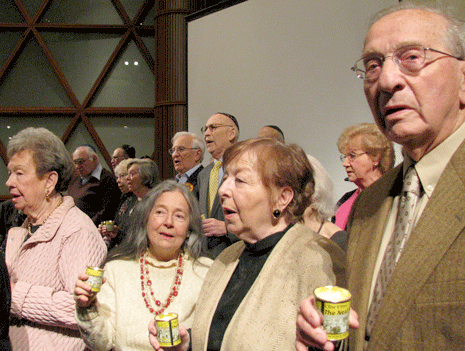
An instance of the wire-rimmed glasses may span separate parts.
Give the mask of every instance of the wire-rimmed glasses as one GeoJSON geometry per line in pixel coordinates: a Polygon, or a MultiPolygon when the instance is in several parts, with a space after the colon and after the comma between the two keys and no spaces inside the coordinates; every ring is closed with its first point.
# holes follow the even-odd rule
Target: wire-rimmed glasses
{"type": "Polygon", "coordinates": [[[354,71],[358,78],[363,79],[368,82],[374,82],[379,78],[384,63],[386,59],[391,58],[400,71],[409,75],[414,75],[421,71],[425,67],[427,63],[432,62],[427,60],[427,51],[431,51],[451,57],[461,61],[463,61],[463,59],[448,53],[438,50],[420,45],[407,45],[409,46],[400,47],[390,55],[384,56],[377,54],[368,54],[356,61],[351,70],[354,71]]]}

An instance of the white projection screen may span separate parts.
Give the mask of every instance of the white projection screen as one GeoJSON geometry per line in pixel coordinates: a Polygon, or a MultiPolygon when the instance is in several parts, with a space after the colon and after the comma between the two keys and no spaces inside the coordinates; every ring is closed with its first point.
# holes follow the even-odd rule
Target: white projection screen
{"type": "MultiPolygon", "coordinates": [[[[321,161],[334,181],[336,199],[356,187],[351,183],[344,181],[346,174],[341,164],[336,144],[341,131],[348,126],[373,120],[364,96],[362,81],[356,78],[350,69],[361,53],[363,42],[371,15],[381,9],[397,3],[397,0],[249,0],[225,9],[188,22],[188,129],[200,136],[200,129],[211,115],[217,112],[227,112],[237,117],[241,128],[240,140],[255,137],[262,126],[269,124],[278,125],[284,132],[287,142],[297,143],[307,152],[321,161]]],[[[401,161],[398,149],[395,163],[401,161]]],[[[208,163],[211,158],[207,155],[204,162],[208,163]]]]}

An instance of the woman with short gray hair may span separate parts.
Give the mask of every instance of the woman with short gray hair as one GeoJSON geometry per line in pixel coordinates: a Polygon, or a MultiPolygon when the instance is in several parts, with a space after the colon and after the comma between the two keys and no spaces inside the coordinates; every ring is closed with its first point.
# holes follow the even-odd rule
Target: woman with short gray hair
{"type": "Polygon", "coordinates": [[[73,198],[61,195],[67,189],[73,170],[73,163],[62,141],[51,132],[43,128],[27,128],[12,137],[8,144],[8,166],[9,176],[6,183],[16,209],[24,213],[27,217],[21,227],[11,228],[8,233],[5,256],[11,279],[10,336],[13,350],[36,350],[47,349],[76,351],[85,349],[85,345],[80,337],[74,317],[75,307],[73,296],[74,279],[89,265],[98,267],[106,256],[106,247],[94,224],[89,217],[76,207],[73,198]]]}
{"type": "Polygon", "coordinates": [[[155,162],[151,160],[147,159],[135,159],[129,162],[127,167],[128,171],[128,180],[129,190],[133,192],[138,198],[140,200],[147,194],[149,190],[153,188],[159,181],[159,173],[158,168],[155,162]]]}
{"type": "Polygon", "coordinates": [[[149,192],[153,188],[159,183],[159,175],[158,168],[155,162],[149,159],[133,159],[127,163],[126,181],[127,179],[128,190],[134,194],[134,196],[129,197],[121,206],[125,213],[118,213],[118,226],[111,232],[107,232],[105,225],[99,225],[99,230],[106,239],[110,249],[120,244],[124,238],[128,230],[130,224],[133,220],[131,215],[136,204],[144,198],[149,192]]]}
{"type": "Polygon", "coordinates": [[[314,171],[315,189],[310,205],[305,211],[303,217],[303,223],[315,232],[335,242],[344,250],[346,249],[347,233],[330,221],[331,217],[335,215],[336,205],[333,194],[333,181],[320,161],[311,155],[307,155],[310,163],[314,171]]]}
{"type": "Polygon", "coordinates": [[[55,187],[56,191],[61,193],[66,191],[74,171],[74,168],[72,160],[62,141],[58,137],[48,130],[44,128],[26,128],[11,138],[8,144],[7,155],[10,160],[14,155],[24,151],[32,151],[31,156],[36,168],[36,172],[39,177],[43,176],[46,172],[56,171],[58,176],[57,182],[55,187]]]}
{"type": "Polygon", "coordinates": [[[122,194],[120,200],[120,204],[115,215],[113,230],[106,230],[111,228],[111,224],[109,227],[104,223],[98,224],[98,229],[107,244],[109,250],[119,244],[123,238],[129,227],[129,218],[135,205],[137,202],[137,196],[132,193],[129,189],[127,175],[128,177],[128,164],[135,159],[123,159],[114,169],[114,170],[118,186],[122,194]]]}

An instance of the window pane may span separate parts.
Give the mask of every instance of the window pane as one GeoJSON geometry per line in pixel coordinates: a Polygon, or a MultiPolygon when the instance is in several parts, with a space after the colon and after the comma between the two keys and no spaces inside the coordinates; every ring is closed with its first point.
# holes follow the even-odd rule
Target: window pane
{"type": "Polygon", "coordinates": [[[54,0],[47,11],[41,22],[44,23],[64,23],[87,24],[124,24],[111,1],[107,0],[54,0]]]}
{"type": "MultiPolygon", "coordinates": [[[[2,115],[0,122],[0,138],[6,149],[9,139],[20,131],[28,127],[44,127],[51,131],[60,138],[61,138],[71,121],[73,116],[58,116],[54,115],[34,116],[2,115]]],[[[9,193],[5,183],[7,179],[7,173],[6,166],[0,158],[0,194],[5,195],[9,193]]]]}
{"type": "Polygon", "coordinates": [[[153,107],[155,102],[155,83],[154,76],[135,43],[131,41],[126,50],[117,61],[115,66],[109,76],[104,83],[95,100],[92,104],[92,107],[153,107]]]}
{"type": "Polygon", "coordinates": [[[54,72],[36,39],[32,39],[27,44],[15,63],[12,70],[8,72],[3,84],[0,85],[0,106],[10,107],[19,106],[27,106],[68,107],[72,105],[63,87],[54,72]]]}
{"type": "Polygon", "coordinates": [[[7,168],[3,161],[4,160],[0,160],[0,194],[5,195],[9,195],[9,193],[8,189],[5,184],[8,178],[8,173],[7,168]]]}
{"type": "Polygon", "coordinates": [[[83,102],[120,40],[121,36],[116,34],[82,33],[63,33],[43,32],[41,34],[56,60],[77,97],[80,102],[83,102]]]}
{"type": "Polygon", "coordinates": [[[156,8],[152,7],[148,14],[143,21],[143,24],[146,25],[150,25],[154,26],[155,24],[155,9],[156,8]]]}
{"type": "Polygon", "coordinates": [[[148,50],[149,50],[151,54],[153,59],[155,59],[155,40],[154,36],[150,37],[144,36],[145,37],[141,37],[148,50]]]}
{"type": "Polygon", "coordinates": [[[25,6],[28,13],[31,18],[34,18],[36,14],[43,2],[43,0],[22,0],[23,5],[25,6]]]}
{"type": "Polygon", "coordinates": [[[129,117],[114,116],[98,117],[89,117],[92,123],[111,156],[114,149],[124,144],[128,144],[134,147],[136,151],[136,157],[141,157],[146,155],[151,156],[154,150],[154,122],[153,115],[144,115],[146,116],[136,117],[133,116],[129,117]]]}
{"type": "Polygon", "coordinates": [[[0,67],[2,67],[17,44],[22,37],[23,33],[21,32],[1,32],[0,35],[0,41],[2,44],[2,50],[0,50],[0,67]]]}
{"type": "Polygon", "coordinates": [[[135,16],[142,6],[142,4],[145,2],[142,0],[120,0],[128,15],[133,21],[135,16]]]}
{"type": "Polygon", "coordinates": [[[71,115],[67,116],[49,114],[40,116],[22,115],[24,116],[2,114],[0,120],[0,139],[6,148],[9,139],[20,131],[28,127],[33,127],[37,128],[42,127],[49,130],[61,138],[74,116],[71,115]]]}
{"type": "Polygon", "coordinates": [[[0,22],[14,23],[18,23],[25,22],[25,21],[21,13],[15,4],[13,0],[4,0],[0,1],[0,22]]]}

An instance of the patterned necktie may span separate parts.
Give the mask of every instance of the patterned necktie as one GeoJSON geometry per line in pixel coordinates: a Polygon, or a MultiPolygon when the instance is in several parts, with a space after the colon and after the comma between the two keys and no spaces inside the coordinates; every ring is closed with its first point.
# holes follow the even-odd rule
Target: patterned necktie
{"type": "Polygon", "coordinates": [[[412,230],[416,205],[420,197],[421,187],[420,181],[413,165],[408,170],[405,177],[397,215],[395,227],[394,231],[386,248],[383,260],[380,267],[373,294],[373,298],[369,310],[367,320],[367,335],[371,335],[372,329],[376,319],[379,308],[389,281],[399,258],[412,230]]]}
{"type": "Polygon", "coordinates": [[[217,161],[214,166],[210,174],[209,183],[209,192],[208,203],[209,213],[211,213],[212,208],[214,200],[218,190],[219,182],[219,170],[222,165],[222,161],[217,161]]]}

